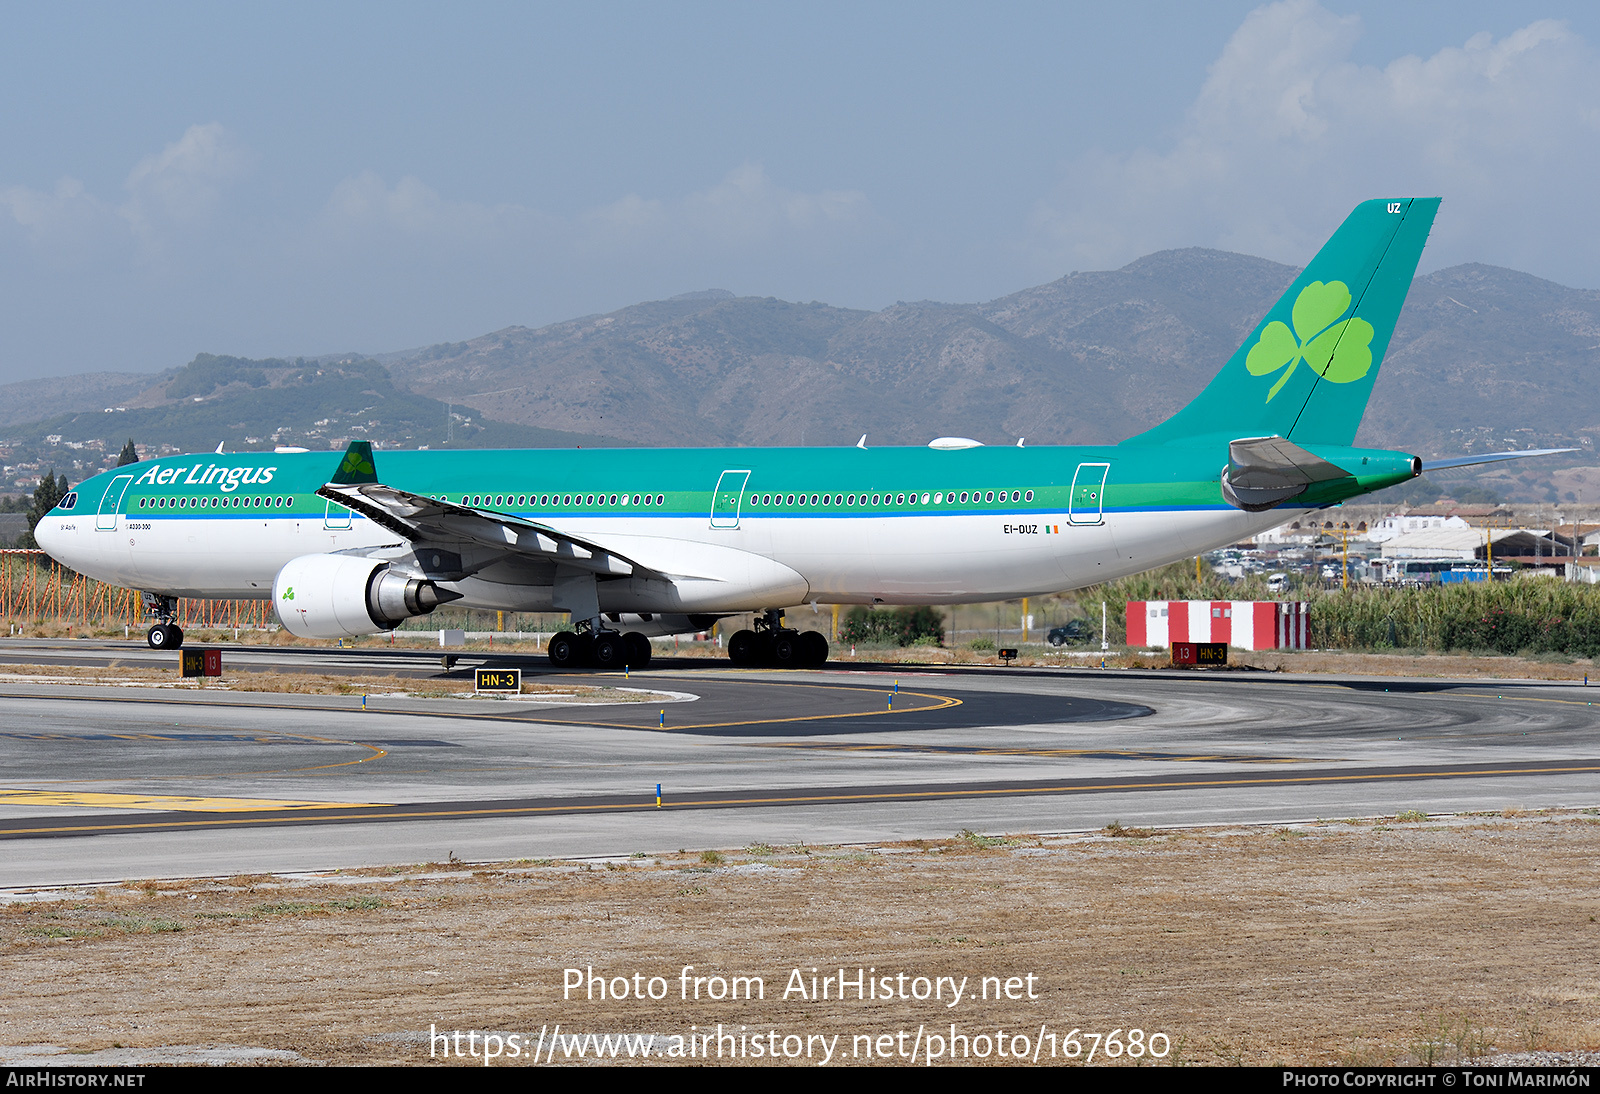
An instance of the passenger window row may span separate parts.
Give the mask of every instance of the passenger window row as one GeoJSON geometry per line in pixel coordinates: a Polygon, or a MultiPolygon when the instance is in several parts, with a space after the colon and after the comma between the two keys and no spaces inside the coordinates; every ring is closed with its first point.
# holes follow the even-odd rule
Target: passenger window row
{"type": "Polygon", "coordinates": [[[998,490],[949,491],[870,494],[751,494],[751,505],[764,508],[768,507],[806,505],[813,507],[849,507],[864,506],[974,504],[1034,501],[1034,491],[998,490]]]}
{"type": "MultiPolygon", "coordinates": [[[[1003,490],[917,492],[870,494],[751,494],[748,503],[753,507],[840,507],[914,505],[981,504],[1034,501],[1034,491],[1003,490]]],[[[460,504],[476,507],[528,506],[569,508],[573,506],[591,507],[659,507],[665,504],[665,494],[589,494],[483,495],[461,495],[460,504]]],[[[288,496],[211,497],[139,498],[139,508],[176,509],[279,509],[291,507],[295,500],[288,496]]],[[[437,500],[450,501],[450,495],[434,495],[437,500]]]]}
{"type": "MultiPolygon", "coordinates": [[[[624,494],[586,494],[500,495],[461,495],[459,504],[474,507],[503,507],[508,505],[569,508],[573,506],[657,507],[665,504],[664,494],[624,494]]],[[[451,502],[451,497],[447,494],[431,496],[436,500],[451,502]]]]}
{"type": "MultiPolygon", "coordinates": [[[[748,504],[753,507],[803,506],[820,507],[836,507],[968,504],[985,504],[1034,501],[1034,490],[986,490],[888,493],[874,494],[750,494],[748,504]]],[[[536,506],[540,508],[603,507],[659,507],[665,504],[665,494],[614,494],[468,495],[462,494],[459,504],[473,507],[536,506]]],[[[451,502],[451,495],[431,495],[436,500],[451,502]]]]}
{"type": "Polygon", "coordinates": [[[276,509],[287,508],[293,505],[294,499],[288,496],[266,497],[258,496],[211,497],[139,498],[139,508],[174,509],[216,509],[265,508],[276,509]]]}

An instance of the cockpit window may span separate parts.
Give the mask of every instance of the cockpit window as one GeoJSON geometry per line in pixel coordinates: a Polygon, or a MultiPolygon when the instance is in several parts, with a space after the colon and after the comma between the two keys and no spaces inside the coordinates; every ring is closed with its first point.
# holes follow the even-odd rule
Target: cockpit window
{"type": "Polygon", "coordinates": [[[78,496],[75,491],[66,494],[58,503],[57,508],[61,510],[71,510],[75,507],[78,496]]]}

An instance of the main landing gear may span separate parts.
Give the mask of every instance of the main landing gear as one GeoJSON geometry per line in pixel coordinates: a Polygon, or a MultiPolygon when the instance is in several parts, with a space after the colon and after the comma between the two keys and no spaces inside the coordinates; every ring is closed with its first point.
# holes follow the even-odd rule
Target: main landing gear
{"type": "Polygon", "coordinates": [[[152,649],[159,650],[180,649],[183,642],[183,631],[172,622],[177,612],[177,598],[163,595],[144,593],[143,599],[147,614],[155,615],[159,621],[147,631],[147,644],[152,649]]]}
{"type": "Polygon", "coordinates": [[[728,642],[729,659],[736,665],[747,666],[765,665],[782,668],[791,667],[795,668],[820,666],[826,662],[829,650],[827,639],[817,631],[801,632],[784,627],[782,610],[769,610],[756,617],[753,630],[740,630],[728,642]]]}
{"type": "Polygon", "coordinates": [[[653,652],[648,638],[637,632],[620,633],[615,631],[598,629],[589,621],[578,621],[575,632],[561,632],[551,638],[547,650],[552,666],[559,668],[593,667],[604,670],[641,669],[648,667],[653,652]]]}

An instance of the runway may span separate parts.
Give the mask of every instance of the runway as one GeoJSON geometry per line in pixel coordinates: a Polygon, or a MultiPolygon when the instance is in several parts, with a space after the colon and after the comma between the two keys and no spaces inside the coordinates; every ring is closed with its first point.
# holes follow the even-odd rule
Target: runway
{"type": "MultiPolygon", "coordinates": [[[[6,717],[0,728],[0,886],[25,886],[159,876],[329,869],[435,861],[613,855],[750,845],[853,843],[948,836],[958,831],[1068,831],[1105,826],[1285,822],[1316,818],[1593,805],[1600,801],[1600,743],[1590,689],[1564,684],[1064,669],[913,670],[905,666],[840,666],[814,672],[769,673],[734,670],[719,662],[669,661],[631,677],[557,676],[539,658],[520,661],[543,682],[580,682],[672,693],[674,702],[555,706],[531,699],[369,697],[269,694],[23,683],[0,686],[6,717]]],[[[426,651],[268,649],[227,651],[232,665],[424,676],[441,672],[439,656],[426,651]]],[[[0,642],[0,663],[101,665],[175,659],[121,644],[0,642]]]]}

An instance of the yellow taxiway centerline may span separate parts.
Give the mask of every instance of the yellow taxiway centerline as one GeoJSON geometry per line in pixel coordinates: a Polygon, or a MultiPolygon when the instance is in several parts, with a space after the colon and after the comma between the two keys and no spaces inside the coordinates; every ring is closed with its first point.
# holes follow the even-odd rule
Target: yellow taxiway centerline
{"type": "MultiPolygon", "coordinates": [[[[1265,776],[1185,780],[1142,780],[1112,785],[1068,782],[1050,785],[968,788],[958,786],[901,791],[864,791],[747,798],[736,792],[726,797],[700,799],[678,803],[664,802],[655,808],[676,809],[739,806],[766,806],[909,801],[948,798],[1043,795],[1089,791],[1121,791],[1159,789],[1205,789],[1321,783],[1338,783],[1551,774],[1579,774],[1600,771],[1600,765],[1497,769],[1381,772],[1353,772],[1347,775],[1265,776]]],[[[569,802],[556,805],[473,806],[393,813],[375,812],[343,818],[352,821],[416,820],[574,813],[644,811],[651,807],[647,798],[634,802],[608,802],[587,806],[569,802]]],[[[249,818],[229,821],[153,822],[118,825],[116,831],[135,831],[145,828],[179,829],[192,826],[222,827],[233,824],[260,823],[249,818]]],[[[102,831],[98,826],[67,824],[49,828],[0,830],[0,836],[21,835],[33,836],[102,831]]],[[[311,803],[323,808],[364,808],[353,803],[311,803]]],[[[374,810],[399,807],[373,806],[374,810]]]]}
{"type": "Polygon", "coordinates": [[[0,788],[0,805],[124,808],[188,812],[249,812],[271,810],[301,810],[343,808],[381,808],[387,803],[364,803],[141,794],[126,794],[10,788],[0,788]]]}

